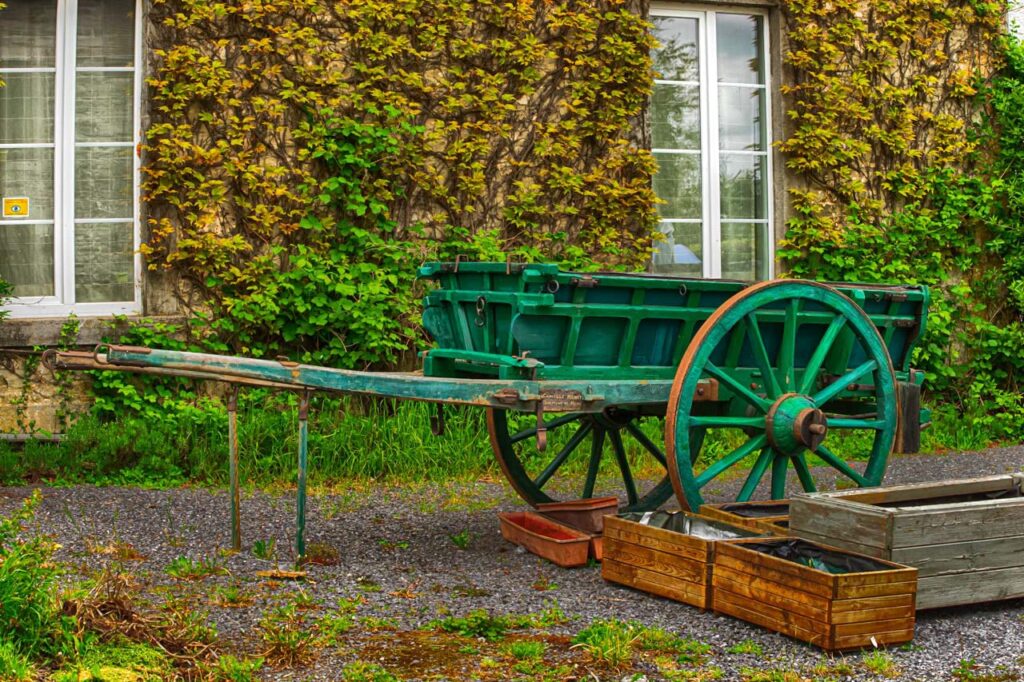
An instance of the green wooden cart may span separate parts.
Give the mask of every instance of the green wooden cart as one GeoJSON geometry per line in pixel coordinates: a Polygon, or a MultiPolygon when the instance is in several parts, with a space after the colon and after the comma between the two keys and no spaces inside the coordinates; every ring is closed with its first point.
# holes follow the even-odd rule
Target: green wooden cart
{"type": "MultiPolygon", "coordinates": [[[[426,263],[419,276],[436,285],[424,298],[423,323],[437,346],[424,354],[422,372],[358,372],[275,361],[106,345],[93,353],[59,352],[49,359],[53,366],[71,369],[114,369],[169,374],[302,391],[304,410],[309,389],[485,407],[492,448],[509,482],[532,505],[564,498],[594,497],[606,457],[616,475],[626,511],[654,509],[675,495],[683,508],[698,510],[710,485],[737,472],[743,479],[738,500],[754,497],[770,467],[765,494],[783,498],[790,465],[804,490],[816,489],[810,466],[822,461],[859,486],[879,485],[891,451],[916,452],[923,421],[919,395],[923,374],[908,367],[911,354],[926,325],[927,287],[841,284],[780,280],[757,283],[632,274],[566,272],[551,264],[426,263]],[[567,493],[559,473],[577,457],[583,485],[567,493]]],[[[305,472],[304,414],[300,414],[300,484],[305,472]]]]}

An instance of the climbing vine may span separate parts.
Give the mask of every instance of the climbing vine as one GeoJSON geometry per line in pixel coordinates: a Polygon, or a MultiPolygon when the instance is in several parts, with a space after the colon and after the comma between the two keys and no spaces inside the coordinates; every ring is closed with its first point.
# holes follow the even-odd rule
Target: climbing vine
{"type": "Polygon", "coordinates": [[[916,362],[929,371],[931,388],[959,400],[963,409],[991,427],[994,436],[1024,434],[1024,410],[1016,377],[1023,369],[1024,271],[1018,249],[1024,242],[1024,180],[1021,175],[1021,144],[1024,140],[1024,66],[1020,48],[1005,36],[1005,3],[979,0],[881,0],[868,3],[857,0],[790,0],[785,3],[788,135],[780,145],[788,166],[804,183],[791,190],[792,211],[780,252],[791,275],[833,280],[925,283],[934,288],[929,330],[916,362]]]}
{"type": "Polygon", "coordinates": [[[650,37],[637,0],[521,2],[452,0],[265,0],[253,3],[154,0],[150,38],[156,62],[150,84],[154,115],[145,146],[144,190],[150,211],[148,238],[143,248],[150,268],[174,274],[183,303],[205,321],[198,330],[221,349],[274,355],[284,353],[327,364],[367,367],[394,363],[416,335],[412,319],[419,293],[410,275],[421,260],[458,254],[494,258],[498,253],[560,261],[575,266],[640,266],[647,260],[655,221],[651,155],[633,140],[651,88],[650,37]]]}

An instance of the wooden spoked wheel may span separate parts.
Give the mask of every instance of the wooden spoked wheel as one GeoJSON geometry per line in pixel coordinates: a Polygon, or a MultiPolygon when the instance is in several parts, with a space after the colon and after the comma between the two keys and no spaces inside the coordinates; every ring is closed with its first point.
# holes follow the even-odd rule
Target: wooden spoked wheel
{"type": "Polygon", "coordinates": [[[599,414],[571,413],[550,416],[544,422],[548,432],[549,446],[543,454],[537,451],[535,439],[537,431],[534,415],[527,414],[520,416],[501,409],[488,409],[487,423],[493,450],[506,477],[521,497],[532,506],[561,499],[584,499],[625,491],[625,501],[619,508],[630,511],[642,511],[656,509],[672,496],[673,490],[667,474],[645,487],[634,475],[627,452],[639,449],[661,471],[666,467],[666,458],[658,444],[661,438],[650,438],[640,426],[644,420],[662,421],[659,417],[624,408],[610,408],[599,414]],[[597,491],[599,469],[605,456],[614,459],[618,474],[615,491],[597,491]],[[580,486],[578,474],[561,476],[567,463],[574,458],[582,458],[586,463],[586,474],[580,486]],[[556,487],[563,495],[552,492],[556,487]]]}
{"type": "Polygon", "coordinates": [[[670,477],[681,506],[696,511],[703,502],[703,489],[733,467],[745,478],[736,500],[750,500],[770,466],[770,490],[773,500],[786,497],[787,466],[792,465],[804,490],[815,491],[816,485],[807,461],[809,452],[859,486],[875,486],[881,482],[895,439],[898,417],[895,374],[885,345],[872,321],[852,300],[825,284],[800,281],[773,281],[756,284],[734,295],[712,314],[694,335],[680,363],[671,392],[666,425],[666,448],[670,477]],[[707,440],[728,443],[719,456],[694,451],[691,433],[698,428],[724,436],[707,440]],[[716,380],[720,398],[713,402],[694,402],[698,381],[716,380]],[[850,458],[867,461],[863,473],[846,462],[850,458]]]}

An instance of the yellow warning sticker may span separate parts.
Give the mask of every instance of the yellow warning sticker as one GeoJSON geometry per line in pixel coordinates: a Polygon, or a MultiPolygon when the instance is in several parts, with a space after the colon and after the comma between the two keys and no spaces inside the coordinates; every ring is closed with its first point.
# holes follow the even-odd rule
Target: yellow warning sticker
{"type": "Polygon", "coordinates": [[[30,203],[28,197],[4,197],[2,200],[2,218],[29,218],[29,213],[30,203]]]}

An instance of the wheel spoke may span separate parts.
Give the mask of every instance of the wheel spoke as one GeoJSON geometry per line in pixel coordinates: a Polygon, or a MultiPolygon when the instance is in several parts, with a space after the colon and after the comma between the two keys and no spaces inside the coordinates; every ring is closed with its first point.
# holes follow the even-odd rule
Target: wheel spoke
{"type": "Polygon", "coordinates": [[[755,312],[751,312],[746,317],[747,333],[756,362],[766,384],[766,391],[771,398],[775,398],[782,394],[778,379],[772,368],[759,326],[755,312]]]}
{"type": "Polygon", "coordinates": [[[667,468],[666,458],[661,451],[633,421],[626,423],[626,428],[630,433],[662,466],[667,468]]]}
{"type": "Polygon", "coordinates": [[[730,375],[719,368],[709,361],[705,366],[703,371],[724,383],[735,393],[763,413],[767,412],[770,401],[762,398],[740,383],[730,375]]]}
{"type": "Polygon", "coordinates": [[[878,362],[875,360],[868,360],[840,377],[819,392],[812,396],[812,399],[819,408],[826,404],[844,390],[851,384],[855,383],[862,377],[878,368],[878,362]]]}
{"type": "Polygon", "coordinates": [[[628,504],[632,505],[636,503],[638,497],[636,488],[620,434],[615,430],[610,430],[609,435],[624,484],[626,489],[628,504]]]}
{"type": "Polygon", "coordinates": [[[799,390],[803,394],[809,394],[813,387],[818,374],[822,366],[845,323],[845,318],[837,315],[826,330],[818,346],[808,361],[799,390]]]}
{"type": "Polygon", "coordinates": [[[603,450],[605,430],[599,427],[594,430],[594,436],[591,443],[591,451],[586,478],[583,490],[582,499],[591,498],[593,494],[603,450]]]}
{"type": "Polygon", "coordinates": [[[576,449],[589,433],[592,428],[592,424],[588,422],[583,422],[567,443],[562,449],[534,481],[537,488],[542,488],[565,462],[570,454],[576,449]]]}
{"type": "Polygon", "coordinates": [[[787,469],[789,457],[778,453],[773,459],[772,463],[771,486],[771,493],[772,499],[785,499],[787,469]]]}
{"type": "Polygon", "coordinates": [[[766,434],[762,434],[750,439],[730,453],[721,459],[715,462],[699,475],[694,478],[698,488],[702,488],[711,480],[726,470],[739,462],[756,450],[765,446],[767,439],[766,434]]]}
{"type": "Polygon", "coordinates": [[[803,488],[807,492],[816,492],[816,486],[805,458],[804,452],[800,451],[792,457],[792,463],[803,488]]]}
{"type": "Polygon", "coordinates": [[[700,428],[702,429],[691,429],[689,434],[690,450],[690,460],[691,466],[697,462],[705,438],[707,433],[706,429],[700,428]]]}
{"type": "Polygon", "coordinates": [[[690,427],[723,427],[746,428],[754,428],[765,429],[765,417],[742,417],[720,416],[691,416],[689,420],[690,427]]]}
{"type": "MultiPolygon", "coordinates": [[[[566,415],[553,420],[549,423],[544,424],[547,430],[551,431],[567,423],[578,420],[583,416],[579,413],[575,413],[570,415],[566,415]]],[[[537,431],[536,426],[522,430],[509,438],[509,443],[514,444],[526,439],[533,437],[537,431]]]]}
{"type": "Polygon", "coordinates": [[[750,472],[740,492],[737,497],[737,501],[743,502],[750,500],[773,457],[773,450],[768,447],[764,447],[750,472]]]}
{"type": "Polygon", "coordinates": [[[800,299],[791,299],[786,308],[781,342],[777,362],[784,385],[781,389],[785,392],[792,391],[795,384],[795,366],[796,334],[799,322],[798,317],[799,308],[801,303],[800,299]]]}
{"type": "Polygon", "coordinates": [[[819,445],[815,453],[828,464],[842,473],[862,487],[866,487],[868,483],[864,477],[836,455],[824,445],[819,445]]]}
{"type": "Polygon", "coordinates": [[[844,418],[831,418],[827,420],[829,429],[835,428],[848,429],[865,429],[880,430],[886,427],[886,421],[874,419],[870,420],[866,419],[844,418]]]}

